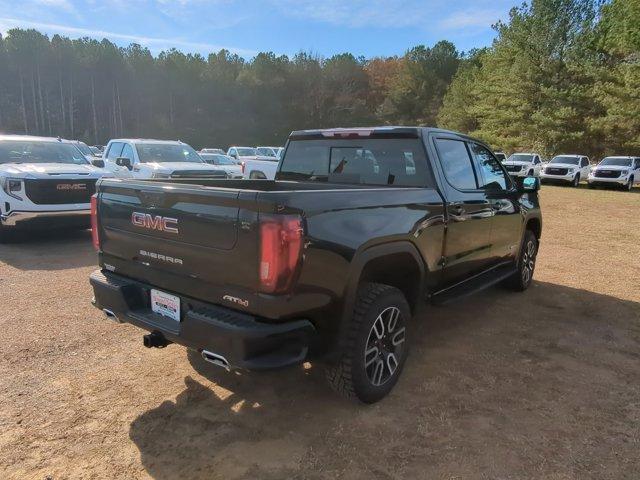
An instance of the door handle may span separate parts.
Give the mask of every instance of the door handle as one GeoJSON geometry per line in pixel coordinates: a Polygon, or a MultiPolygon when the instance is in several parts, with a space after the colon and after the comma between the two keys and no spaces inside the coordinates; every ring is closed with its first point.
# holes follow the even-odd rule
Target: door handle
{"type": "Polygon", "coordinates": [[[463,206],[461,205],[453,205],[451,208],[451,212],[455,215],[461,215],[465,213],[465,210],[463,206]]]}

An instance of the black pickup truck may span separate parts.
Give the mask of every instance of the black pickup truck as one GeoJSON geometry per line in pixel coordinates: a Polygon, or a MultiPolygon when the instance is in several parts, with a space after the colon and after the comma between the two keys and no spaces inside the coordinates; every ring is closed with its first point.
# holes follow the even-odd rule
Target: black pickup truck
{"type": "Polygon", "coordinates": [[[295,131],[290,135],[275,180],[220,180],[204,179],[135,180],[101,179],[92,203],[94,243],[99,252],[100,269],[91,274],[96,306],[113,319],[134,324],[151,333],[144,336],[145,347],[162,347],[174,342],[196,350],[209,362],[225,367],[256,370],[283,367],[315,358],[326,366],[329,383],[342,394],[370,404],[382,398],[394,387],[407,357],[412,317],[418,307],[428,303],[442,303],[500,282],[520,292],[531,284],[541,230],[541,215],[538,200],[538,179],[528,177],[516,184],[484,143],[466,136],[444,130],[416,127],[367,128],[295,131]]]}

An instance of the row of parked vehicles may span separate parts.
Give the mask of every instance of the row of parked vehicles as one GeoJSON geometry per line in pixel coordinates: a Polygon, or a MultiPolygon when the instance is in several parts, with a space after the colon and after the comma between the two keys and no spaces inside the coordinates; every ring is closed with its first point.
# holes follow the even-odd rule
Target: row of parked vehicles
{"type": "Polygon", "coordinates": [[[516,177],[536,176],[544,183],[568,184],[577,187],[585,180],[590,188],[596,188],[600,186],[611,186],[629,190],[635,185],[640,183],[640,157],[628,156],[607,156],[596,165],[592,165],[587,156],[574,154],[554,156],[549,162],[543,161],[540,155],[535,153],[515,153],[508,157],[499,151],[497,155],[510,175],[516,177]]]}

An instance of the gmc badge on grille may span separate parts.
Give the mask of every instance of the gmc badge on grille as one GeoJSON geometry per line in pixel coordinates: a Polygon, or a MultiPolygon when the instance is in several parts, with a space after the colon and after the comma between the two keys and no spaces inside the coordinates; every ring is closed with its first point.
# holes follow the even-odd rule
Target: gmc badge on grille
{"type": "Polygon", "coordinates": [[[85,190],[87,189],[87,185],[85,184],[57,184],[56,189],[59,190],[85,190]]]}
{"type": "Polygon", "coordinates": [[[169,217],[164,217],[159,215],[155,216],[147,213],[133,212],[131,216],[131,223],[136,226],[152,230],[156,230],[171,233],[178,234],[178,219],[169,217]]]}

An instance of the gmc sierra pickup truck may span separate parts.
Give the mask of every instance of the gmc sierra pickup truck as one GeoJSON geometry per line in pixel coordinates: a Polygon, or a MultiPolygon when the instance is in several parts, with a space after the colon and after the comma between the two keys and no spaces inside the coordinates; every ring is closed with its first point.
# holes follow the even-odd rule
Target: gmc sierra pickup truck
{"type": "Polygon", "coordinates": [[[143,337],[145,347],[163,347],[173,342],[198,350],[207,361],[223,367],[256,370],[283,367],[315,358],[326,366],[328,381],[338,392],[366,403],[379,401],[395,386],[407,357],[412,328],[410,320],[420,305],[445,302],[500,282],[519,292],[525,290],[532,281],[541,229],[537,178],[512,179],[484,143],[458,133],[421,127],[381,127],[371,128],[294,131],[290,136],[275,180],[228,180],[194,179],[140,180],[107,179],[100,181],[92,204],[94,244],[99,252],[100,269],[91,274],[95,306],[119,322],[128,322],[150,332],[143,337]]]}

